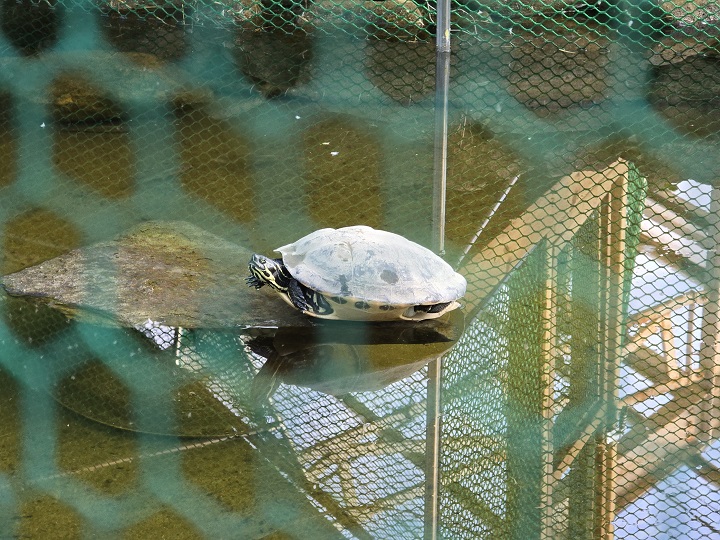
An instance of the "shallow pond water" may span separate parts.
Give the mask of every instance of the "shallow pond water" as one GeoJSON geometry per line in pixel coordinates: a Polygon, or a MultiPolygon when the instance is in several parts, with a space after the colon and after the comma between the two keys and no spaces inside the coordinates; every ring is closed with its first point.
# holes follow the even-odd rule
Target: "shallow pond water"
{"type": "MultiPolygon", "coordinates": [[[[436,529],[446,538],[505,537],[537,533],[538,523],[568,520],[567,507],[582,508],[572,526],[580,529],[602,443],[594,441],[577,455],[570,442],[587,417],[594,417],[600,390],[598,360],[599,297],[606,286],[594,248],[606,212],[598,205],[584,228],[568,223],[575,237],[562,247],[542,245],[519,258],[514,278],[498,279],[490,294],[435,327],[314,325],[170,324],[149,319],[122,325],[70,319],[57,306],[2,295],[0,380],[0,526],[10,522],[14,537],[241,538],[430,538],[436,529]],[[548,460],[559,467],[567,456],[578,456],[551,499],[536,500],[548,460]],[[554,279],[559,292],[550,308],[539,285],[554,279]],[[556,370],[548,383],[542,363],[552,352],[556,370]],[[546,455],[549,422],[559,451],[546,455]],[[547,273],[543,257],[555,257],[547,273]]],[[[40,7],[48,36],[19,45],[5,28],[1,59],[3,74],[0,96],[0,211],[2,215],[1,274],[5,275],[111,239],[148,220],[183,221],[238,246],[237,276],[245,276],[248,250],[266,253],[317,228],[364,224],[392,230],[429,246],[434,232],[435,51],[432,39],[386,40],[338,29],[322,32],[263,32],[219,24],[168,24],[166,19],[100,16],[72,10],[57,21],[40,7]],[[77,42],[53,33],[70,19],[90,29],[77,42]]],[[[450,71],[445,256],[451,262],[476,256],[563,177],[576,170],[601,170],[621,156],[635,163],[648,180],[650,193],[667,190],[689,176],[707,182],[720,176],[716,106],[719,62],[711,54],[668,60],[629,49],[604,25],[546,17],[498,25],[485,18],[457,22],[450,71]]],[[[154,277],[135,299],[173,288],[201,290],[208,259],[200,248],[184,270],[200,281],[154,277]]],[[[116,291],[105,282],[86,294],[111,297],[116,291]]],[[[206,312],[225,313],[217,303],[203,306],[206,312]]]]}

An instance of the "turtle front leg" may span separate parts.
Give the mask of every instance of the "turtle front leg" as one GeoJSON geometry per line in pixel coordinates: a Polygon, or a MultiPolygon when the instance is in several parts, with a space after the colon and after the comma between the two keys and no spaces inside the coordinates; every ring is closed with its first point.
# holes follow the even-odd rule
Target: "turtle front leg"
{"type": "Polygon", "coordinates": [[[295,307],[303,312],[307,312],[312,311],[312,307],[308,302],[303,287],[299,284],[297,280],[291,279],[287,287],[287,293],[292,303],[295,307]]]}
{"type": "Polygon", "coordinates": [[[257,277],[258,276],[252,275],[248,277],[245,280],[248,286],[257,288],[258,290],[266,284],[257,277]]]}

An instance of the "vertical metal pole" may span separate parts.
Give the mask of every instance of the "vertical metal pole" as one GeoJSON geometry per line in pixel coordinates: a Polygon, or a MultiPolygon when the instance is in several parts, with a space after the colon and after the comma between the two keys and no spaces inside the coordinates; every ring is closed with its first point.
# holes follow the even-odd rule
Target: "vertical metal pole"
{"type": "Polygon", "coordinates": [[[450,59],[450,0],[438,0],[437,7],[436,62],[435,130],[434,151],[434,187],[433,210],[433,248],[440,254],[444,254],[447,168],[449,73],[450,59]]]}
{"type": "MultiPolygon", "coordinates": [[[[433,241],[433,247],[438,254],[444,254],[447,165],[448,125],[448,97],[450,54],[450,0],[438,0],[437,5],[435,130],[434,153],[433,241]]],[[[438,539],[439,519],[439,488],[441,424],[441,404],[440,400],[442,363],[441,356],[428,365],[426,457],[426,486],[424,536],[425,540],[434,540],[438,539]]]]}

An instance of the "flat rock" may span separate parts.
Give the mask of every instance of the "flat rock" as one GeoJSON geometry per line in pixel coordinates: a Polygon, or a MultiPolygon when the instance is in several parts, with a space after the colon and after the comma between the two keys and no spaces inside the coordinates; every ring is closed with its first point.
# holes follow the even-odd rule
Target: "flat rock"
{"type": "Polygon", "coordinates": [[[309,326],[313,323],[283,302],[276,294],[248,287],[245,282],[250,251],[188,223],[179,222],[146,222],[113,240],[74,250],[40,264],[3,277],[0,282],[9,295],[34,297],[46,300],[54,307],[74,317],[94,322],[131,327],[142,325],[149,320],[169,326],[199,328],[309,326]]]}

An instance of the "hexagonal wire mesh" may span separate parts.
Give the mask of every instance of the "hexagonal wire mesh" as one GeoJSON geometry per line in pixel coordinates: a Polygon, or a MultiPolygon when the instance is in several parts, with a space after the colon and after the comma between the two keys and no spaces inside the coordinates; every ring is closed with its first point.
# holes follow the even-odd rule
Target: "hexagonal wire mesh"
{"type": "Polygon", "coordinates": [[[284,537],[473,538],[538,537],[705,538],[720,533],[717,441],[718,227],[718,6],[709,0],[640,2],[463,2],[452,5],[448,102],[436,84],[436,6],[407,0],[177,2],[4,0],[0,6],[0,172],[3,275],[27,268],[41,281],[16,292],[46,296],[51,285],[77,289],[79,296],[47,305],[16,296],[2,296],[0,527],[16,536],[206,536],[226,538],[284,537]],[[228,318],[220,299],[205,290],[214,277],[225,297],[237,294],[227,275],[212,276],[216,241],[177,224],[177,220],[263,253],[315,229],[361,223],[393,230],[427,245],[438,233],[437,200],[444,195],[444,256],[469,279],[461,338],[455,321],[431,338],[419,331],[400,344],[383,332],[350,330],[308,338],[307,326],[273,331],[228,318]],[[124,257],[149,253],[120,235],[142,222],[166,223],[134,234],[155,245],[152,276],[125,281],[124,257]],[[127,306],[180,292],[195,303],[127,313],[127,306]],[[436,107],[448,107],[447,162],[437,144],[436,107]],[[182,231],[180,247],[168,244],[167,226],[182,231]],[[444,191],[432,185],[439,172],[447,173],[444,191]]]}

